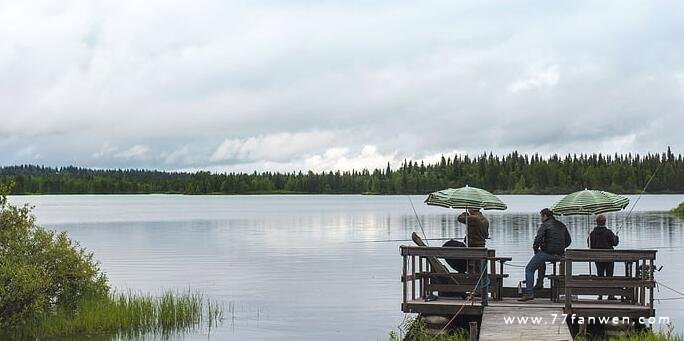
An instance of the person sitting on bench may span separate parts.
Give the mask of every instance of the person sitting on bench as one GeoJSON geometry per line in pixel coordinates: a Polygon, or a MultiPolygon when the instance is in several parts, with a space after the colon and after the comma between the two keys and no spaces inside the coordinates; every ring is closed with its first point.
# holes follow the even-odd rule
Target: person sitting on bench
{"type": "Polygon", "coordinates": [[[528,301],[534,299],[534,290],[533,286],[534,280],[534,272],[538,270],[540,272],[538,277],[543,279],[545,274],[545,262],[550,261],[559,261],[564,253],[566,248],[571,244],[571,237],[567,228],[563,223],[555,219],[552,211],[545,207],[540,213],[541,224],[533,243],[534,256],[530,260],[525,268],[526,288],[526,292],[518,301],[528,301]]]}

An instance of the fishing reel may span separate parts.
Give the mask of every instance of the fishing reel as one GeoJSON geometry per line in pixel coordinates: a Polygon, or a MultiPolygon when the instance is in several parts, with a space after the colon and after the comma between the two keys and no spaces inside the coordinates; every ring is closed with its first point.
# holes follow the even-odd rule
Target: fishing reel
{"type": "Polygon", "coordinates": [[[648,265],[649,264],[641,264],[643,265],[639,265],[636,269],[636,274],[637,278],[642,278],[642,273],[646,273],[645,274],[644,278],[648,280],[653,280],[654,278],[654,274],[657,270],[659,272],[662,270],[663,266],[661,265],[660,267],[648,265]]]}

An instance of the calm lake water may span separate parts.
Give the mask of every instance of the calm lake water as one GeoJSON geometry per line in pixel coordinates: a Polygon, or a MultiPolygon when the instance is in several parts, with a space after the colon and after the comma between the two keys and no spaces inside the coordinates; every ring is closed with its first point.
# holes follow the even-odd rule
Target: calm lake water
{"type": "MultiPolygon", "coordinates": [[[[376,242],[391,239],[406,239],[419,228],[408,196],[360,196],[354,195],[238,196],[122,195],[110,196],[64,195],[11,197],[13,203],[33,203],[39,223],[51,229],[64,230],[95,254],[114,287],[125,290],[157,292],[163,289],[197,289],[226,305],[226,320],[216,329],[181,336],[188,340],[383,340],[402,320],[399,245],[411,242],[376,242]]],[[[684,275],[679,260],[684,259],[684,223],[664,212],[684,201],[684,195],[644,195],[629,218],[626,213],[608,214],[610,227],[622,226],[620,248],[657,248],[657,264],[665,266],[656,278],[680,290],[684,289],[684,275]]],[[[508,211],[485,211],[491,222],[489,247],[497,249],[497,255],[512,256],[514,264],[524,265],[532,254],[531,245],[538,222],[537,211],[554,203],[560,196],[500,196],[509,206],[508,211]]],[[[456,211],[423,205],[424,196],[411,196],[428,238],[462,237],[465,229],[455,221],[456,211]]],[[[684,300],[668,300],[656,305],[658,315],[671,317],[680,332],[684,331],[684,300]]],[[[585,217],[563,217],[574,239],[572,247],[583,248],[589,230],[585,217]]],[[[515,286],[523,277],[521,268],[508,267],[507,286],[515,286]]],[[[676,297],[674,293],[661,288],[656,297],[676,297]]]]}

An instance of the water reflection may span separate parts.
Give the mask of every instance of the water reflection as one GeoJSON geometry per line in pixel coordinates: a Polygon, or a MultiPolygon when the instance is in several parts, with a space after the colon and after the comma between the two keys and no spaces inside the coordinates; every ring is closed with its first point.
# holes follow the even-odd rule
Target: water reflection
{"type": "MultiPolygon", "coordinates": [[[[224,339],[245,340],[383,340],[404,318],[399,307],[401,291],[399,245],[411,242],[381,242],[396,239],[409,239],[412,232],[420,230],[419,219],[429,238],[463,237],[466,229],[456,221],[456,211],[417,204],[424,198],[414,197],[415,215],[406,197],[350,196],[41,196],[10,198],[15,202],[35,203],[39,222],[51,228],[67,231],[89,249],[94,251],[115,288],[157,293],[164,289],[197,289],[225,303],[227,313],[225,322],[209,334],[206,330],[183,336],[188,340],[224,339]]],[[[669,209],[684,199],[680,196],[643,196],[639,208],[626,220],[626,213],[608,214],[608,224],[613,228],[620,226],[621,248],[659,248],[657,263],[665,267],[656,277],[680,289],[684,279],[675,260],[683,257],[684,234],[681,221],[665,213],[653,212],[654,208],[669,209]]],[[[513,257],[513,264],[524,265],[532,254],[531,244],[539,222],[537,211],[555,200],[557,196],[504,196],[510,210],[503,212],[485,212],[491,222],[488,246],[497,250],[497,254],[513,257]]],[[[589,230],[586,217],[561,217],[571,232],[574,247],[584,247],[589,230]]],[[[656,307],[659,315],[672,317],[680,331],[684,328],[681,301],[664,301],[656,307]]],[[[522,278],[522,268],[509,267],[506,285],[513,286],[522,278]]],[[[671,297],[671,293],[662,291],[656,294],[671,297]]]]}

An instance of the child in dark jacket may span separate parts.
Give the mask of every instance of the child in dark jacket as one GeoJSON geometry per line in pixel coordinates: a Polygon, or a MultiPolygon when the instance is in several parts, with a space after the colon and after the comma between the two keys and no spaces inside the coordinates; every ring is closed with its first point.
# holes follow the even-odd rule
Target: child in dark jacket
{"type": "MultiPolygon", "coordinates": [[[[597,226],[592,230],[588,239],[588,244],[591,249],[612,249],[619,244],[619,237],[606,227],[606,217],[601,214],[596,217],[597,226]]],[[[597,275],[600,277],[609,276],[613,276],[614,272],[614,262],[595,262],[597,270],[597,275]]],[[[608,300],[615,300],[614,296],[608,296],[608,300]]],[[[601,295],[598,299],[602,299],[601,295]]]]}

